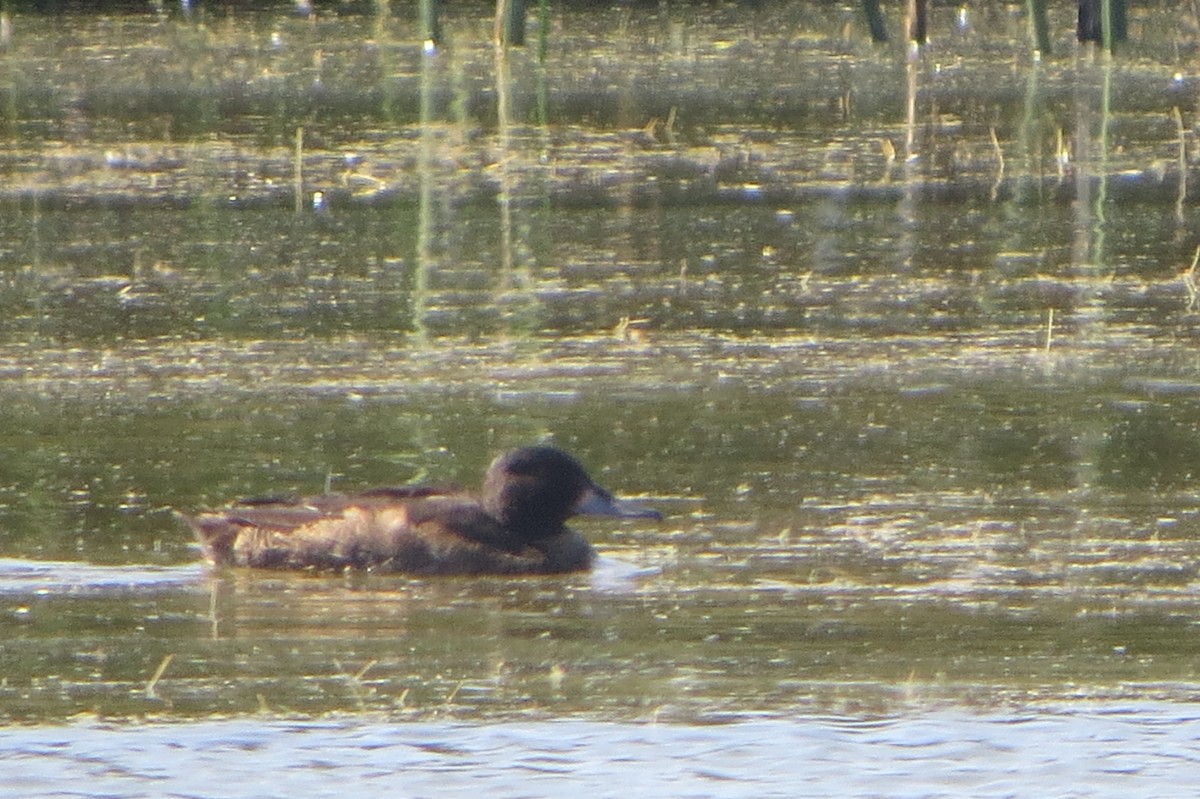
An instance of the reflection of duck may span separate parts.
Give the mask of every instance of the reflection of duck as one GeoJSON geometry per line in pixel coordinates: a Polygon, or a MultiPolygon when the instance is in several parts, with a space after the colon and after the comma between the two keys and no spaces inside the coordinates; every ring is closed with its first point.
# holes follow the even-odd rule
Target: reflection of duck
{"type": "Polygon", "coordinates": [[[299,500],[263,499],[244,501],[224,509],[184,518],[193,529],[208,560],[214,564],[280,569],[331,569],[358,568],[422,574],[557,573],[588,569],[594,555],[585,538],[563,526],[568,517],[579,514],[659,519],[660,513],[618,500],[591,480],[575,458],[551,446],[535,446],[512,451],[497,458],[488,469],[479,498],[457,490],[420,487],[381,488],[354,495],[331,494],[299,500]]]}

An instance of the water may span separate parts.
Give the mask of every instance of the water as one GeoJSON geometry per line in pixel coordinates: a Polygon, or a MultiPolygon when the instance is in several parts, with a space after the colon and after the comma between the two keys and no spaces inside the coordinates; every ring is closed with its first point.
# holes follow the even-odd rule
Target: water
{"type": "Polygon", "coordinates": [[[545,60],[534,47],[496,60],[484,10],[452,8],[443,49],[427,56],[407,8],[212,10],[12,15],[0,76],[0,713],[4,795],[323,795],[346,787],[427,795],[480,788],[499,795],[589,794],[939,796],[1167,796],[1196,774],[1197,465],[1200,453],[1192,192],[1195,34],[1174,5],[1138,9],[1130,43],[1113,61],[1070,44],[1071,5],[1053,8],[1054,55],[1034,60],[1023,19],[1001,7],[972,9],[965,22],[935,13],[933,47],[911,60],[902,44],[868,45],[858,7],[769,2],[761,6],[571,7],[552,14],[545,60]],[[572,450],[604,485],[664,511],[663,524],[578,523],[602,555],[594,574],[512,580],[210,573],[172,513],[244,496],[421,481],[475,484],[495,452],[544,439],[572,450]]]}
{"type": "Polygon", "coordinates": [[[686,726],[569,720],[484,725],[432,722],[396,726],[366,719],[311,722],[226,720],[175,724],[110,725],[87,720],[64,727],[0,731],[0,759],[7,773],[0,796],[171,796],[274,797],[297,791],[316,797],[343,795],[348,781],[361,796],[438,796],[478,790],[494,796],[629,796],[664,792],[683,797],[787,796],[1000,797],[1026,795],[1031,786],[1046,797],[1175,797],[1181,776],[1200,768],[1194,730],[1197,718],[1172,705],[1139,704],[1097,707],[1084,703],[1067,709],[1047,707],[1030,714],[972,714],[951,710],[923,710],[900,716],[865,719],[816,716],[686,726]]]}

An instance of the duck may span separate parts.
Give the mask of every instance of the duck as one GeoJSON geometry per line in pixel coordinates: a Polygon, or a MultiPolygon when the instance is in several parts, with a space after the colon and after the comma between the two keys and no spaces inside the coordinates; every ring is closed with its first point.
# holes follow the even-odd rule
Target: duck
{"type": "Polygon", "coordinates": [[[586,538],[564,526],[569,518],[579,515],[662,520],[660,512],[617,498],[592,480],[576,458],[555,446],[539,445],[512,450],[497,457],[486,471],[481,491],[475,496],[456,487],[403,486],[376,488],[353,494],[330,493],[304,498],[263,497],[237,501],[223,508],[190,515],[177,513],[192,529],[206,560],[214,566],[328,572],[359,570],[427,575],[556,574],[588,570],[596,556],[586,538]]]}

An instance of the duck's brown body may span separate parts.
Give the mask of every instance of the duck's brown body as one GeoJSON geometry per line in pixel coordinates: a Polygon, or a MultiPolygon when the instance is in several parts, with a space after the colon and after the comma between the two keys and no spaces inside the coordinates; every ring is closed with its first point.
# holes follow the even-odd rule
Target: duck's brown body
{"type": "Polygon", "coordinates": [[[482,574],[555,573],[583,570],[591,566],[593,551],[585,539],[562,525],[567,518],[578,513],[657,518],[657,513],[620,503],[589,479],[579,464],[567,454],[551,447],[531,447],[500,456],[489,470],[480,499],[452,489],[412,488],[377,489],[357,495],[332,494],[299,500],[254,500],[185,518],[194,531],[207,559],[214,564],[276,569],[340,570],[349,568],[424,574],[482,574]]]}

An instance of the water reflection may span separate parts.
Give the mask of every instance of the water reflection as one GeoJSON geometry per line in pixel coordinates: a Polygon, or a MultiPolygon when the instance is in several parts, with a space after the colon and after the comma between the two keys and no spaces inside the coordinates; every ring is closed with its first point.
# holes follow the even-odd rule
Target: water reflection
{"type": "Polygon", "coordinates": [[[554,31],[544,60],[530,50],[498,57],[469,19],[454,22],[445,47],[427,54],[402,15],[346,16],[335,25],[265,17],[259,30],[138,16],[86,30],[100,51],[43,48],[39,17],[29,17],[5,56],[14,64],[78,74],[78,102],[97,131],[56,149],[25,130],[68,125],[71,107],[37,95],[35,73],[14,84],[4,237],[6,330],[19,336],[296,335],[395,330],[437,335],[610,328],[625,316],[665,329],[824,329],[811,306],[856,287],[867,296],[896,296],[890,324],[976,310],[970,323],[1044,325],[1048,309],[1067,330],[1100,314],[1123,318],[1149,286],[1156,313],[1176,308],[1166,287],[1189,257],[1180,93],[1187,85],[1141,63],[1115,73],[1112,59],[1083,50],[1070,59],[1037,61],[1024,49],[1023,32],[991,20],[969,32],[982,47],[1004,47],[1016,60],[1002,72],[960,32],[950,34],[956,62],[940,52],[859,51],[834,17],[805,16],[805,25],[832,29],[794,47],[779,32],[795,28],[790,7],[770,7],[751,17],[745,40],[713,40],[708,33],[736,28],[720,9],[684,23],[664,9],[611,45],[609,15],[574,10],[570,30],[554,31]],[[144,40],[182,48],[184,68],[171,65],[147,88],[112,66],[114,52],[145,52],[144,40]],[[1050,296],[1029,296],[1006,320],[988,314],[990,292],[1034,275],[1055,283],[1050,296]],[[306,131],[300,168],[307,188],[325,197],[326,220],[293,220],[296,129],[306,131]],[[211,134],[183,148],[178,136],[211,134]],[[916,285],[891,285],[895,275],[916,278],[916,285]]]}

